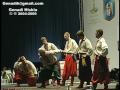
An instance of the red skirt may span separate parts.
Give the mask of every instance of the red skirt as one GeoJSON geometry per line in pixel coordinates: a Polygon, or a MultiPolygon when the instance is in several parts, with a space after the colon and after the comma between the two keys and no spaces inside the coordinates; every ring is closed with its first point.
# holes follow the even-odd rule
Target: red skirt
{"type": "Polygon", "coordinates": [[[27,82],[29,86],[36,86],[37,81],[36,77],[30,76],[27,78],[27,82]]]}
{"type": "Polygon", "coordinates": [[[96,56],[95,60],[94,71],[93,72],[92,80],[91,80],[93,84],[97,84],[97,83],[103,84],[104,83],[104,84],[108,84],[110,82],[110,78],[109,78],[109,68],[108,68],[108,61],[106,57],[105,56],[103,62],[100,65],[101,60],[100,57],[96,56]],[[101,70],[102,68],[103,70],[101,70]],[[99,58],[99,59],[98,58],[99,58]],[[102,64],[102,65],[101,65],[102,64]],[[102,72],[102,73],[101,73],[102,72]]]}
{"type": "Polygon", "coordinates": [[[20,82],[22,79],[22,72],[18,70],[15,71],[15,76],[13,80],[16,82],[20,82]]]}
{"type": "Polygon", "coordinates": [[[20,84],[21,83],[27,82],[29,86],[36,86],[36,80],[37,82],[36,77],[29,75],[25,75],[20,71],[16,70],[15,73],[14,81],[20,84]]]}
{"type": "Polygon", "coordinates": [[[72,55],[67,55],[65,58],[65,62],[64,66],[63,75],[62,76],[64,80],[68,80],[70,75],[71,76],[73,76],[71,77],[77,76],[77,64],[75,60],[74,62],[72,55]]]}

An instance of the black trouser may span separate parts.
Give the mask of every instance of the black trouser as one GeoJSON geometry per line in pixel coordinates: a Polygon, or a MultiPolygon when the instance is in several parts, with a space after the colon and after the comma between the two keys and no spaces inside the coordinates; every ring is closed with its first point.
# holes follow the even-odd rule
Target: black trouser
{"type": "Polygon", "coordinates": [[[52,70],[50,69],[45,69],[41,70],[41,72],[39,74],[39,80],[40,82],[44,82],[50,79],[52,75],[52,70]]]}

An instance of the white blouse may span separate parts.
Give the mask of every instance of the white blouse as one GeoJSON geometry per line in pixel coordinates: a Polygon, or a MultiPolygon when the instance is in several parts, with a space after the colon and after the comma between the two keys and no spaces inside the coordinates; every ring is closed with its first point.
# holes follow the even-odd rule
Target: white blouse
{"type": "MultiPolygon", "coordinates": [[[[108,47],[108,46],[104,38],[102,37],[100,37],[97,41],[95,48],[94,54],[95,53],[97,55],[103,55],[104,54],[104,50],[109,48],[108,47]]],[[[105,54],[104,56],[106,56],[105,54]]]]}
{"type": "Polygon", "coordinates": [[[66,42],[64,50],[68,53],[75,53],[78,47],[78,45],[74,39],[69,38],[68,42],[67,40],[66,42]]]}
{"type": "Polygon", "coordinates": [[[85,37],[84,39],[79,41],[79,48],[78,53],[86,53],[88,55],[92,55],[93,50],[92,45],[90,41],[90,40],[85,37]]]}
{"type": "MultiPolygon", "coordinates": [[[[48,47],[47,45],[48,50],[45,49],[45,45],[42,45],[38,50],[38,51],[43,50],[45,50],[45,54],[48,59],[49,60],[44,60],[47,59],[40,56],[41,61],[43,64],[44,65],[48,65],[46,64],[51,63],[57,61],[56,53],[61,51],[52,43],[48,42],[48,47]],[[55,52],[55,54],[51,54],[54,52],[55,52]]],[[[39,53],[39,55],[40,55],[40,54],[39,53]]]]}
{"type": "Polygon", "coordinates": [[[38,50],[39,52],[39,50],[52,51],[59,52],[59,49],[52,43],[48,42],[48,50],[45,49],[45,45],[42,45],[38,50]]]}
{"type": "Polygon", "coordinates": [[[37,74],[37,70],[33,63],[31,61],[27,60],[24,62],[26,62],[26,70],[25,69],[24,68],[24,64],[23,66],[22,62],[17,62],[14,64],[14,68],[17,69],[21,70],[22,71],[24,72],[22,73],[27,73],[27,70],[31,72],[33,74],[37,74]]]}

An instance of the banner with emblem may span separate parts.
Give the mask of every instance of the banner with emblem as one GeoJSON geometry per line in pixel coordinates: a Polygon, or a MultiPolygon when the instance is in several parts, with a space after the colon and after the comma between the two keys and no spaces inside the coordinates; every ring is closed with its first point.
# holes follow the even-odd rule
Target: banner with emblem
{"type": "Polygon", "coordinates": [[[104,3],[103,7],[104,5],[104,16],[105,20],[111,21],[115,16],[115,0],[103,0],[103,5],[104,3]]]}

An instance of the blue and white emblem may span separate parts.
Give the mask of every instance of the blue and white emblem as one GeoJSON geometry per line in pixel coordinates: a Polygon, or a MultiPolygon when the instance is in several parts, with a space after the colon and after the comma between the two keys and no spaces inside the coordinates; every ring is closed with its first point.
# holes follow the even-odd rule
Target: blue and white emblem
{"type": "Polygon", "coordinates": [[[104,18],[109,21],[110,21],[114,18],[115,14],[115,0],[103,0],[104,8],[104,18]]]}

